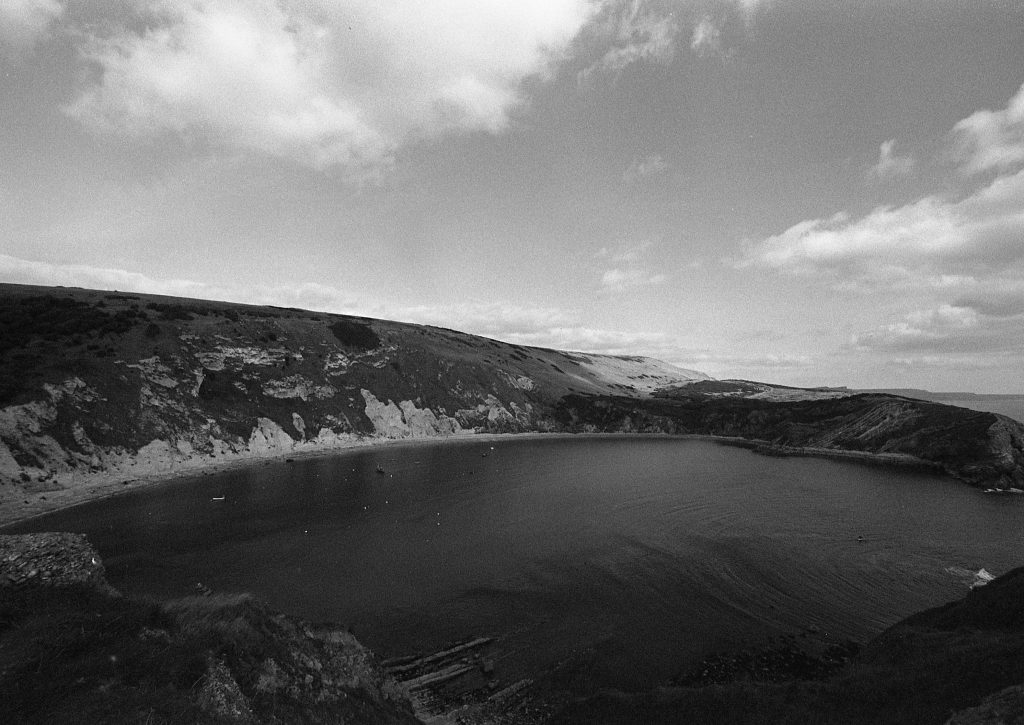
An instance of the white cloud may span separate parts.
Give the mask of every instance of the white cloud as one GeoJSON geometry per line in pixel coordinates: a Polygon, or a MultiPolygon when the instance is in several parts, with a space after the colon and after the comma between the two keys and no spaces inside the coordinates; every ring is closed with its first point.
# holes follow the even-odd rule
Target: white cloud
{"type": "Polygon", "coordinates": [[[893,353],[914,353],[918,356],[967,355],[994,353],[1019,356],[1024,353],[1024,307],[1019,296],[1015,305],[993,308],[968,299],[960,300],[953,304],[941,304],[933,308],[913,312],[898,320],[853,336],[852,343],[856,349],[893,353]]]}
{"type": "Polygon", "coordinates": [[[644,0],[605,0],[591,30],[598,36],[603,52],[599,58],[578,74],[578,82],[585,86],[596,77],[604,75],[616,76],[629,66],[639,62],[666,64],[672,61],[675,55],[679,27],[672,11],[667,12],[644,0]]]}
{"type": "Polygon", "coordinates": [[[880,145],[878,162],[869,169],[868,176],[879,179],[886,179],[909,174],[914,170],[915,160],[909,156],[899,156],[894,153],[895,139],[884,142],[880,145]]]}
{"type": "Polygon", "coordinates": [[[457,305],[416,306],[395,308],[388,313],[404,321],[447,327],[466,332],[504,339],[516,336],[535,334],[573,323],[573,318],[565,311],[555,308],[531,307],[493,303],[468,302],[457,305]]]}
{"type": "Polygon", "coordinates": [[[609,247],[603,247],[595,254],[596,258],[609,261],[617,266],[603,271],[600,281],[604,290],[614,293],[619,293],[628,289],[661,284],[668,279],[665,274],[651,272],[642,266],[641,260],[644,255],[654,244],[650,241],[636,243],[623,242],[609,247]]]}
{"type": "Polygon", "coordinates": [[[0,254],[0,278],[7,282],[21,284],[76,287],[218,300],[252,304],[302,308],[330,312],[347,312],[367,314],[367,308],[336,288],[315,283],[304,283],[295,285],[259,286],[250,285],[235,287],[209,284],[187,279],[161,279],[122,269],[76,264],[60,264],[31,260],[0,254]]]}
{"type": "Polygon", "coordinates": [[[523,333],[515,333],[502,336],[503,340],[519,344],[568,350],[608,354],[641,354],[656,355],[677,349],[673,340],[661,333],[631,332],[597,329],[584,326],[563,326],[523,333]]]}
{"type": "Polygon", "coordinates": [[[720,30],[710,16],[704,16],[694,28],[691,38],[690,48],[697,56],[702,58],[719,53],[721,46],[720,30]]]}
{"type": "Polygon", "coordinates": [[[623,242],[609,247],[603,247],[596,253],[595,257],[602,259],[607,259],[614,263],[633,263],[639,261],[642,255],[653,246],[653,242],[648,241],[636,243],[623,242]]]}
{"type": "Polygon", "coordinates": [[[623,174],[623,181],[628,185],[634,184],[646,178],[664,173],[669,167],[668,163],[658,154],[651,154],[642,158],[634,158],[630,165],[623,174]]]}
{"type": "Polygon", "coordinates": [[[1013,95],[1006,108],[998,111],[980,110],[957,123],[954,129],[966,173],[976,173],[991,170],[1005,170],[1024,162],[1024,85],[1013,95]]]}
{"type": "Polygon", "coordinates": [[[637,268],[614,268],[605,271],[601,278],[601,284],[607,289],[618,292],[631,288],[661,284],[667,279],[666,275],[658,273],[654,274],[646,270],[637,268]]]}
{"type": "Polygon", "coordinates": [[[891,366],[916,370],[931,368],[959,372],[972,369],[977,370],[997,368],[1009,365],[1018,366],[1020,361],[1012,357],[1000,356],[990,352],[983,355],[961,354],[928,355],[904,356],[894,357],[887,361],[891,366]]]}
{"type": "Polygon", "coordinates": [[[982,315],[994,318],[1006,318],[1024,315],[1024,280],[1010,281],[979,285],[962,293],[953,304],[959,307],[969,308],[982,315]]]}
{"type": "Polygon", "coordinates": [[[64,9],[59,0],[3,0],[0,4],[0,40],[8,53],[20,50],[30,46],[47,32],[54,20],[62,14],[64,9]]]}
{"type": "Polygon", "coordinates": [[[1019,264],[1024,257],[1024,170],[999,179],[960,200],[931,196],[901,207],[881,207],[856,220],[841,212],[826,219],[807,220],[749,247],[737,267],[759,266],[797,274],[828,275],[834,280],[853,279],[868,281],[919,280],[971,272],[978,276],[990,275],[1019,264]]]}
{"type": "MultiPolygon", "coordinates": [[[[906,205],[880,207],[855,220],[843,211],[829,217],[802,221],[779,233],[748,246],[742,258],[734,262],[737,267],[766,267],[793,274],[823,275],[839,286],[883,283],[907,286],[958,287],[962,282],[1008,274],[1024,281],[1024,170],[1012,171],[1011,166],[1024,159],[1024,85],[1003,111],[980,111],[957,123],[953,130],[967,172],[998,169],[1001,173],[986,185],[960,197],[949,195],[930,195],[906,205]]],[[[910,171],[914,160],[894,154],[894,140],[881,144],[879,160],[871,172],[881,178],[910,171]]]]}
{"type": "Polygon", "coordinates": [[[355,174],[374,174],[387,166],[395,149],[403,143],[461,130],[499,131],[507,125],[510,112],[522,103],[519,84],[528,76],[546,73],[595,10],[586,0],[441,0],[431,3],[404,3],[397,0],[371,0],[341,4],[320,0],[133,0],[134,15],[104,32],[81,28],[88,39],[81,52],[102,74],[68,108],[68,113],[94,129],[144,137],[170,132],[232,148],[289,158],[318,167],[340,165],[355,174]]]}

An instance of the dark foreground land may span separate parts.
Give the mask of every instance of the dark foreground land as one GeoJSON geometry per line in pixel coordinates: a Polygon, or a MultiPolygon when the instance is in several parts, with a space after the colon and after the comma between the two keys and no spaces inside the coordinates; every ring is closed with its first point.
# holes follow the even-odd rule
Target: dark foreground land
{"type": "MultiPolygon", "coordinates": [[[[127,599],[106,585],[101,562],[83,537],[66,533],[0,537],[0,713],[5,723],[420,723],[409,695],[413,680],[400,684],[344,629],[319,626],[273,611],[246,596],[198,596],[167,602],[127,599]]],[[[1020,567],[952,603],[909,617],[861,648],[853,644],[785,640],[765,649],[719,654],[658,690],[644,693],[586,693],[586,662],[552,673],[539,673],[535,681],[499,698],[464,693],[455,698],[440,688],[429,697],[436,723],[886,723],[1018,723],[1024,721],[1024,572],[1020,567]]],[[[435,658],[418,659],[413,675],[418,683],[445,678],[421,668],[435,658]]],[[[478,643],[469,643],[451,657],[466,655],[478,643]]],[[[437,669],[466,667],[437,661],[437,669]]]]}

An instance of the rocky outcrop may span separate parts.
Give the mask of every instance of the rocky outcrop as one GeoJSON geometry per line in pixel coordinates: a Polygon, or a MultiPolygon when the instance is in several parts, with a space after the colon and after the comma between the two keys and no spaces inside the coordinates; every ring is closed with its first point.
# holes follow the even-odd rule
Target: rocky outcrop
{"type": "Polygon", "coordinates": [[[60,532],[17,535],[0,535],[0,587],[14,588],[42,586],[55,588],[77,586],[93,587],[104,591],[109,588],[105,578],[105,570],[99,555],[92,547],[84,535],[60,532]]]}

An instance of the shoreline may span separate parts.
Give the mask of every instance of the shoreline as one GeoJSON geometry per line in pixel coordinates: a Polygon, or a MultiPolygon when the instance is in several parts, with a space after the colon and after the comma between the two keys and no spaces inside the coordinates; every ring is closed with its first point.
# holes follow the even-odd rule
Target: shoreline
{"type": "Polygon", "coordinates": [[[227,459],[199,460],[162,471],[153,471],[130,477],[119,471],[99,472],[64,488],[25,492],[20,504],[11,498],[0,500],[0,534],[5,529],[23,524],[40,517],[86,504],[195,477],[211,476],[230,471],[295,460],[336,456],[376,447],[412,447],[454,442],[491,442],[505,440],[599,438],[615,437],[702,440],[750,450],[757,454],[778,457],[817,457],[849,462],[935,472],[955,478],[939,465],[910,455],[809,447],[780,446],[763,440],[705,434],[632,433],[618,432],[551,432],[530,431],[517,433],[476,433],[398,438],[366,436],[322,446],[277,451],[260,455],[239,456],[227,459]]]}
{"type": "Polygon", "coordinates": [[[475,441],[480,442],[515,439],[618,435],[601,433],[587,434],[530,431],[522,433],[476,433],[398,438],[371,436],[357,437],[320,446],[301,447],[289,450],[276,450],[269,453],[208,460],[200,459],[161,471],[152,471],[128,476],[122,471],[113,470],[88,474],[64,487],[42,489],[0,499],[0,534],[5,529],[50,514],[129,493],[174,483],[180,480],[215,475],[231,471],[293,460],[320,458],[345,454],[382,446],[392,447],[429,445],[445,442],[475,441]]]}

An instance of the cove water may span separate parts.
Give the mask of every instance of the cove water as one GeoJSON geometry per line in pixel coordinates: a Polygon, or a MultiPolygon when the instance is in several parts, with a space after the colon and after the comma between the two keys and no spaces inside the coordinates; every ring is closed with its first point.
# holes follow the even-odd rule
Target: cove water
{"type": "Polygon", "coordinates": [[[358,449],[330,457],[284,461],[190,479],[68,509],[11,529],[84,531],[103,555],[112,584],[126,593],[171,597],[192,594],[197,581],[217,591],[248,591],[277,608],[305,618],[347,625],[382,658],[435,651],[455,641],[477,635],[498,636],[497,671],[506,682],[564,662],[582,663],[592,684],[630,689],[659,685],[708,654],[812,627],[831,638],[864,640],[912,612],[961,597],[979,568],[997,575],[1024,563],[1024,496],[989,496],[942,476],[814,458],[775,458],[705,440],[630,435],[446,441],[358,449]]]}

